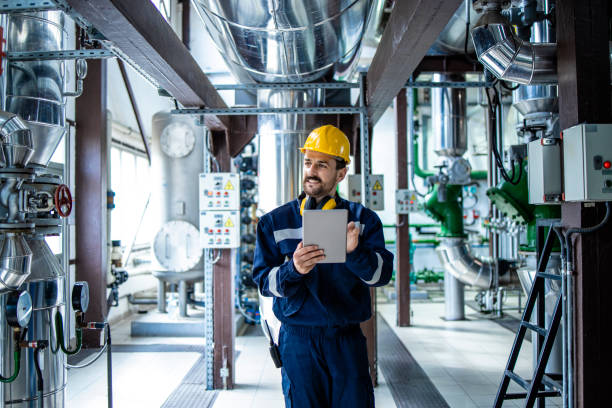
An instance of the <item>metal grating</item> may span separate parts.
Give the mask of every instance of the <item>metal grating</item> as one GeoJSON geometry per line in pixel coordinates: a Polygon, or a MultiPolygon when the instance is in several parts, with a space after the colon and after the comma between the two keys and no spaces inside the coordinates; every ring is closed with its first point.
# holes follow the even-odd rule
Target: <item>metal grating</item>
{"type": "Polygon", "coordinates": [[[204,353],[205,347],[202,345],[176,344],[119,344],[112,346],[112,352],[126,353],[137,352],[185,352],[204,353]]]}
{"type": "Polygon", "coordinates": [[[449,406],[424,371],[419,365],[382,316],[378,314],[377,326],[378,344],[378,363],[398,408],[449,408],[449,406]]]}
{"type": "Polygon", "coordinates": [[[196,362],[182,380],[181,384],[175,389],[162,406],[162,408],[205,408],[212,407],[218,394],[218,390],[206,390],[206,360],[203,354],[196,362]]]}

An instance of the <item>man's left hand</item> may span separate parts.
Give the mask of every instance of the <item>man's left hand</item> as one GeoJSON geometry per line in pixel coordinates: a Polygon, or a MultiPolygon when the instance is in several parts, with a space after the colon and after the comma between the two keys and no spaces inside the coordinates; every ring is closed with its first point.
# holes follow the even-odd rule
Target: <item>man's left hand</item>
{"type": "Polygon", "coordinates": [[[355,222],[350,222],[347,226],[347,253],[350,253],[354,251],[358,245],[359,236],[360,228],[355,225],[355,222]]]}

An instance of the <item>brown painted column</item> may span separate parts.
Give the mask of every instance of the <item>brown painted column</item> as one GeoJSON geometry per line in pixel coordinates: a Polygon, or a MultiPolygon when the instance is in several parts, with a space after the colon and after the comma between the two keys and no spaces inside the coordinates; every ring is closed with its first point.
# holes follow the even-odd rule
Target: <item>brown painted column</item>
{"type": "MultiPolygon", "coordinates": [[[[106,60],[88,60],[88,74],[84,81],[83,95],[76,99],[75,177],[76,257],[76,280],[88,282],[90,291],[90,305],[85,317],[87,321],[104,321],[108,311],[106,296],[106,276],[108,267],[107,230],[107,146],[108,142],[107,131],[107,119],[106,60]]],[[[84,333],[83,346],[93,348],[100,347],[100,332],[89,330],[84,333]]]]}
{"type": "MultiPolygon", "coordinates": [[[[410,326],[410,249],[409,226],[409,217],[407,214],[397,215],[396,242],[396,273],[395,277],[397,317],[397,326],[402,327],[410,326]]],[[[397,95],[395,108],[396,112],[397,157],[397,189],[408,189],[407,160],[407,107],[406,90],[402,89],[397,95]]]]}
{"type": "MultiPolygon", "coordinates": [[[[564,129],[580,123],[612,123],[610,82],[609,42],[609,2],[604,0],[564,0],[557,2],[557,26],[560,127],[564,129]]],[[[609,312],[612,308],[612,297],[609,293],[612,282],[610,267],[612,263],[612,223],[608,223],[605,227],[595,233],[578,236],[574,239],[575,285],[575,366],[574,375],[576,407],[590,407],[603,406],[608,398],[607,392],[609,363],[612,359],[612,351],[607,333],[610,323],[609,312]]],[[[562,207],[563,224],[568,227],[582,227],[596,225],[602,218],[606,210],[600,203],[595,206],[581,203],[564,203],[562,207]]]]}
{"type": "MultiPolygon", "coordinates": [[[[235,335],[233,273],[234,250],[223,249],[219,260],[213,267],[213,309],[214,331],[213,383],[214,389],[233,389],[235,382],[234,362],[235,358],[235,335]],[[227,375],[224,382],[223,373],[227,368],[227,375]]],[[[213,132],[213,152],[219,163],[221,172],[229,172],[231,163],[225,132],[213,132]]]]}
{"type": "MultiPolygon", "coordinates": [[[[371,378],[374,386],[378,386],[377,365],[377,330],[376,319],[377,315],[376,304],[376,288],[370,288],[371,301],[372,317],[361,324],[361,328],[365,337],[366,337],[371,378]]],[[[361,174],[361,153],[359,148],[354,148],[354,158],[355,174],[361,174]]],[[[356,131],[352,140],[359,141],[359,128],[355,127],[356,131]]],[[[371,138],[372,132],[372,128],[369,133],[371,138]]],[[[355,142],[353,146],[358,145],[355,142]]]]}

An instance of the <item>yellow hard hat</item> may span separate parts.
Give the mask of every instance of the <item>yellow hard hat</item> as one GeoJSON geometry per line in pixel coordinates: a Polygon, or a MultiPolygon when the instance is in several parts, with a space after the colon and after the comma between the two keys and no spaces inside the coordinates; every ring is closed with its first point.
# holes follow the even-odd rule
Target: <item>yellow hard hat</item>
{"type": "Polygon", "coordinates": [[[338,128],[332,125],[326,125],[315,129],[310,133],[304,145],[300,150],[303,154],[307,150],[315,151],[342,158],[348,165],[350,162],[349,154],[350,148],[350,144],[346,135],[338,128]]]}

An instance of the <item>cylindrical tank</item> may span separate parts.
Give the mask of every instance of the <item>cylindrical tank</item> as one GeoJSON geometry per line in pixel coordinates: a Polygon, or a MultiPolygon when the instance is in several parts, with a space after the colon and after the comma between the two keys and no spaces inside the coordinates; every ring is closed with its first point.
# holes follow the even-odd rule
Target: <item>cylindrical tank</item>
{"type": "MultiPolygon", "coordinates": [[[[56,312],[65,313],[64,289],[64,273],[57,259],[48,246],[42,235],[28,237],[27,242],[33,252],[31,274],[23,288],[29,292],[32,298],[33,307],[26,338],[27,341],[45,340],[49,341],[49,347],[42,352],[42,361],[41,365],[44,384],[44,406],[48,408],[60,407],[64,406],[67,375],[65,367],[65,354],[60,350],[55,350],[58,344],[55,335],[55,316],[56,312]]],[[[37,380],[34,361],[34,351],[30,349],[23,349],[21,360],[21,373],[13,383],[3,384],[4,390],[4,403],[6,407],[27,408],[38,406],[39,394],[37,390],[37,380]]],[[[10,328],[5,324],[1,334],[4,340],[2,352],[3,356],[12,356],[14,349],[10,328]]],[[[13,372],[13,358],[4,358],[2,369],[3,373],[13,372]]]]}
{"type": "MultiPolygon", "coordinates": [[[[435,142],[435,152],[440,155],[448,157],[461,157],[467,150],[467,126],[466,113],[467,107],[466,92],[466,88],[432,88],[431,102],[432,110],[432,123],[433,135],[435,142]]],[[[433,82],[456,81],[464,81],[466,77],[462,74],[433,74],[433,82]]]]}
{"type": "Polygon", "coordinates": [[[186,272],[192,270],[202,270],[201,255],[202,251],[199,242],[199,175],[203,170],[203,128],[196,125],[192,119],[164,112],[158,112],[153,116],[152,153],[152,170],[153,178],[158,184],[151,189],[157,195],[152,198],[152,203],[158,204],[161,227],[154,241],[154,255],[162,267],[173,272],[186,272]],[[183,248],[179,251],[171,250],[173,248],[183,248]]]}
{"type": "MultiPolygon", "coordinates": [[[[271,114],[269,115],[259,115],[258,120],[259,150],[259,200],[258,207],[266,213],[295,198],[300,194],[302,187],[302,156],[299,150],[314,125],[312,115],[296,114],[271,114]]],[[[314,107],[319,105],[323,99],[323,90],[258,90],[258,106],[263,108],[272,107],[314,107]]]]}
{"type": "MultiPolygon", "coordinates": [[[[30,166],[46,166],[65,132],[65,102],[64,98],[65,88],[66,62],[57,60],[39,60],[37,61],[14,61],[8,63],[6,77],[6,98],[2,103],[7,111],[17,114],[27,121],[28,126],[31,130],[35,149],[30,166]]],[[[58,51],[72,48],[68,45],[65,14],[60,11],[44,11],[39,13],[11,14],[2,20],[6,39],[6,51],[11,52],[58,51]]]]}

